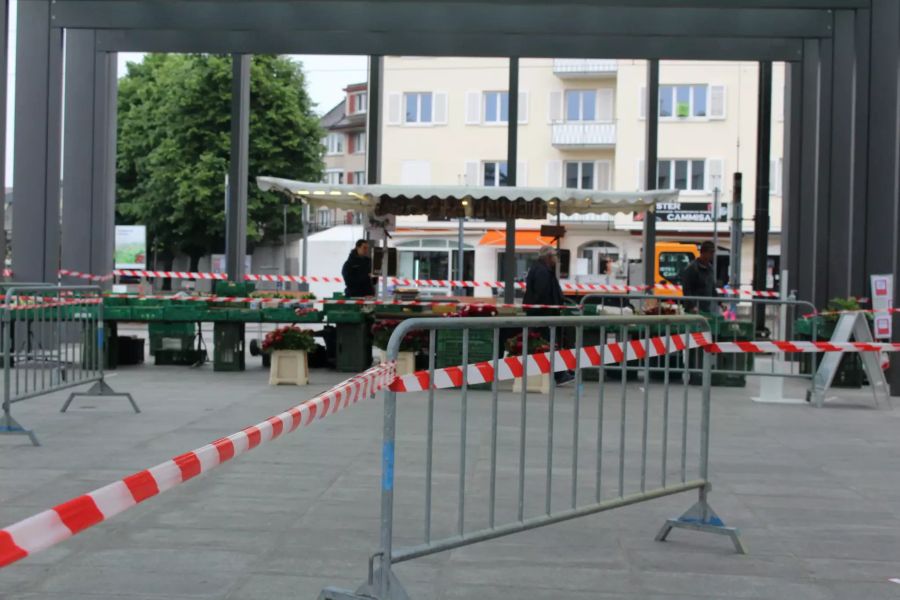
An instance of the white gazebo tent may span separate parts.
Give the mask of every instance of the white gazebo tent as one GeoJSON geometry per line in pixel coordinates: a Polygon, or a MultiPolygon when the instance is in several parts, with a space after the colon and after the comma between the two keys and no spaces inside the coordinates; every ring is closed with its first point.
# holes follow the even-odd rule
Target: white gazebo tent
{"type": "Polygon", "coordinates": [[[544,219],[549,215],[598,214],[612,214],[636,212],[652,212],[658,202],[677,202],[679,190],[662,190],[631,192],[602,191],[555,188],[497,186],[493,187],[389,185],[333,185],[262,176],[257,178],[257,185],[261,190],[279,192],[299,200],[313,209],[330,208],[357,211],[371,216],[436,214],[448,218],[474,217],[489,220],[506,220],[511,218],[544,219]]]}

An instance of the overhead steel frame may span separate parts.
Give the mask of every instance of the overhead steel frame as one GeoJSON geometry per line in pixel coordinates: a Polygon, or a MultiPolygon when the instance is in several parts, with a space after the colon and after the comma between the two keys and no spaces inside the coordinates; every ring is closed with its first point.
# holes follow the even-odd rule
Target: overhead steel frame
{"type": "MultiPolygon", "coordinates": [[[[560,2],[484,0],[480,2],[388,0],[230,0],[32,0],[20,5],[17,97],[29,99],[19,103],[16,118],[16,229],[30,234],[14,238],[17,276],[30,279],[52,280],[58,266],[58,225],[50,216],[59,212],[59,144],[61,101],[62,31],[92,30],[96,52],[151,51],[234,53],[319,53],[383,55],[426,55],[787,61],[783,236],[791,287],[818,304],[835,295],[867,295],[868,274],[886,272],[898,275],[900,222],[897,87],[900,46],[900,4],[893,0],[570,0],[560,2]]],[[[115,117],[101,110],[93,118],[94,145],[115,117]]],[[[370,138],[369,180],[378,181],[379,140],[370,138]]],[[[87,100],[67,91],[67,114],[88,114],[76,106],[87,100]]],[[[88,59],[79,67],[67,62],[69,72],[88,73],[88,59]]],[[[79,197],[74,184],[66,187],[67,202],[79,197]]],[[[111,150],[87,152],[96,163],[111,150]]],[[[900,368],[891,370],[900,381],[900,368]]]]}

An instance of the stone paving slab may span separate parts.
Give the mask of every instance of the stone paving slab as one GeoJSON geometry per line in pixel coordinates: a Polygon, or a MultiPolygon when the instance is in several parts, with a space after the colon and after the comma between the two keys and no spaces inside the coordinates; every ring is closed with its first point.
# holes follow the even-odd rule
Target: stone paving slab
{"type": "MultiPolygon", "coordinates": [[[[753,385],[745,389],[714,388],[711,443],[712,505],[728,523],[742,528],[750,555],[737,556],[726,538],[676,530],[665,545],[652,540],[663,520],[686,510],[695,495],[677,495],[400,564],[395,570],[414,599],[459,599],[463,598],[700,600],[715,598],[819,600],[900,598],[900,585],[887,581],[900,575],[900,410],[871,409],[871,396],[865,391],[841,391],[842,406],[823,409],[753,403],[753,385]]],[[[316,598],[323,586],[355,587],[364,579],[367,557],[378,548],[381,400],[370,400],[244,456],[40,554],[0,571],[0,599],[145,600],[316,598]]],[[[145,367],[119,369],[108,381],[114,388],[132,392],[144,412],[135,416],[122,399],[79,399],[68,414],[59,414],[64,392],[15,405],[15,417],[35,428],[45,446],[33,449],[21,438],[0,436],[0,522],[7,524],[275,414],[342,380],[342,374],[314,371],[310,387],[268,387],[266,374],[254,358],[246,373],[213,373],[211,368],[145,367]]],[[[398,417],[397,546],[422,541],[425,395],[403,397],[398,417]]],[[[457,524],[459,394],[438,394],[435,425],[434,531],[452,534],[457,524]]],[[[467,524],[487,522],[490,393],[472,392],[469,403],[466,475],[467,524]]],[[[519,395],[500,395],[498,517],[515,517],[519,395]]],[[[543,511],[547,452],[547,401],[536,396],[529,400],[526,471],[527,514],[543,511]]],[[[555,406],[552,506],[561,508],[571,501],[573,390],[560,390],[555,406]]],[[[581,408],[577,494],[584,500],[594,495],[597,385],[588,383],[581,408]]],[[[616,494],[618,385],[612,383],[604,412],[604,496],[616,494]]],[[[625,487],[639,486],[641,386],[629,384],[625,487]]],[[[658,458],[662,450],[658,386],[651,386],[648,481],[661,477],[658,458]]],[[[678,478],[680,433],[674,427],[669,434],[667,478],[678,478]]],[[[694,428],[689,443],[689,467],[696,467],[694,428]]],[[[671,417],[680,419],[680,403],[675,402],[671,417]]],[[[696,418],[696,397],[688,414],[696,418]]]]}

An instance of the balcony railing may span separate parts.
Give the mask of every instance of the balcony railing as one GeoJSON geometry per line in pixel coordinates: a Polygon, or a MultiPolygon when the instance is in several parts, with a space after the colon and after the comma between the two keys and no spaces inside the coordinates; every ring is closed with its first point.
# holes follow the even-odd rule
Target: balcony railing
{"type": "Polygon", "coordinates": [[[613,59],[554,59],[553,67],[555,75],[561,78],[602,78],[615,77],[617,73],[617,60],[613,59]]]}
{"type": "Polygon", "coordinates": [[[553,123],[552,128],[552,144],[557,147],[564,148],[594,148],[613,147],[616,143],[616,123],[597,123],[569,122],[567,123],[553,123]]]}

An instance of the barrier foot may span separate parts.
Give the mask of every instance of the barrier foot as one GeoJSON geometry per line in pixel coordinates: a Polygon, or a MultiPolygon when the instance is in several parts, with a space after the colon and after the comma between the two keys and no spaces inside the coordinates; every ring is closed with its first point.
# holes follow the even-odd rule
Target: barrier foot
{"type": "Polygon", "coordinates": [[[355,592],[334,588],[325,588],[320,594],[317,600],[410,600],[409,596],[393,572],[389,572],[388,592],[388,596],[382,597],[380,594],[383,571],[379,568],[371,576],[370,582],[362,586],[355,592]]]}
{"type": "Polygon", "coordinates": [[[123,397],[127,398],[135,413],[140,413],[141,411],[130,393],[124,393],[116,392],[102,379],[95,383],[85,392],[72,392],[59,412],[65,413],[75,397],[97,397],[101,396],[110,397],[123,397]]]}
{"type": "Polygon", "coordinates": [[[0,435],[27,435],[34,447],[37,447],[41,445],[33,431],[25,428],[20,424],[10,415],[7,414],[0,417],[0,435]]]}
{"type": "Polygon", "coordinates": [[[664,542],[674,528],[686,529],[723,535],[730,538],[738,554],[747,554],[746,548],[741,540],[739,529],[727,526],[709,505],[705,499],[701,499],[686,512],[678,518],[667,520],[656,537],[656,541],[664,542]]]}

